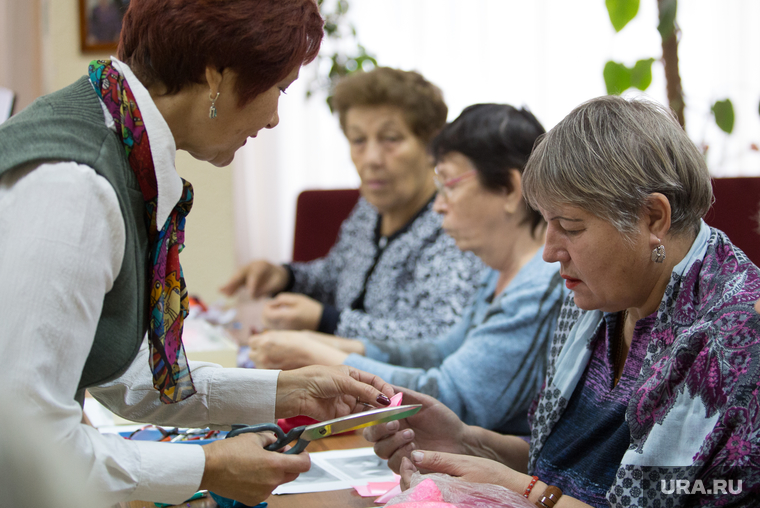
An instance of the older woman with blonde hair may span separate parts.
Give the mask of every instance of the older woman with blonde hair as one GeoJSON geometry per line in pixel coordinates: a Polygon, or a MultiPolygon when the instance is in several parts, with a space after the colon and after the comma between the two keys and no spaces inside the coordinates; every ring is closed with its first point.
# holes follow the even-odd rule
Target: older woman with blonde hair
{"type": "Polygon", "coordinates": [[[446,122],[447,108],[440,89],[417,72],[381,67],[368,72],[357,73],[341,80],[334,91],[333,104],[350,148],[351,157],[361,181],[361,199],[341,227],[338,240],[325,257],[306,263],[274,264],[264,260],[256,260],[239,270],[221,291],[231,294],[241,287],[253,297],[276,295],[264,308],[263,321],[266,329],[311,330],[346,337],[363,337],[374,340],[406,342],[438,335],[445,332],[458,321],[476,286],[484,266],[473,255],[461,252],[441,228],[441,219],[432,208],[436,192],[433,160],[426,146],[446,122]]]}
{"type": "Polygon", "coordinates": [[[542,507],[597,506],[745,506],[760,493],[760,395],[760,318],[753,308],[760,295],[760,271],[722,232],[707,226],[702,219],[711,204],[710,178],[703,157],[668,111],[650,101],[601,96],[578,107],[544,137],[530,157],[523,182],[527,201],[541,211],[548,224],[544,260],[560,262],[562,275],[573,294],[563,306],[555,334],[545,382],[532,410],[530,443],[465,425],[435,402],[411,393],[404,401],[424,399],[426,407],[412,419],[366,432],[378,451],[408,478],[416,468],[455,474],[469,480],[500,484],[521,493],[542,507]]]}

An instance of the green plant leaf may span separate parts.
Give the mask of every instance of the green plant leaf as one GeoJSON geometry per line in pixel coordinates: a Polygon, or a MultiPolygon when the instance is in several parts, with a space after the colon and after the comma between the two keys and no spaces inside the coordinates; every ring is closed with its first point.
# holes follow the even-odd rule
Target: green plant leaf
{"type": "Polygon", "coordinates": [[[637,14],[639,7],[639,0],[605,0],[605,4],[608,11],[609,17],[614,29],[618,32],[624,28],[637,14]]]}
{"type": "Polygon", "coordinates": [[[651,83],[652,79],[652,70],[651,72],[652,65],[655,59],[653,58],[638,60],[631,70],[630,78],[631,80],[631,86],[643,91],[646,90],[651,83]]]}
{"type": "Polygon", "coordinates": [[[677,0],[660,0],[658,3],[658,11],[659,23],[657,28],[663,40],[668,39],[675,29],[675,22],[677,11],[677,0]]]}
{"type": "Polygon", "coordinates": [[[733,130],[735,117],[734,116],[734,109],[730,99],[726,99],[724,100],[715,102],[711,109],[714,115],[716,123],[720,129],[729,134],[731,134],[733,130]]]}
{"type": "Polygon", "coordinates": [[[631,70],[623,64],[609,60],[605,65],[603,72],[603,75],[608,95],[619,95],[631,86],[631,70]]]}
{"type": "Polygon", "coordinates": [[[333,22],[332,22],[328,19],[327,21],[326,19],[324,26],[324,31],[328,38],[329,37],[339,36],[338,30],[339,28],[337,24],[333,22]]]}

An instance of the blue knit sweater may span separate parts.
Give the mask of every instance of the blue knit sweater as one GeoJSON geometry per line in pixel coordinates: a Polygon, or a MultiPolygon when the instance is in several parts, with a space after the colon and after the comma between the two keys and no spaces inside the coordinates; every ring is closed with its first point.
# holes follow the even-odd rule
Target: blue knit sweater
{"type": "Polygon", "coordinates": [[[548,356],[547,349],[564,295],[564,291],[557,264],[548,264],[542,261],[542,248],[518,273],[501,294],[493,298],[499,273],[492,269],[486,273],[470,306],[465,310],[462,320],[445,335],[435,339],[401,343],[363,340],[367,356],[351,354],[344,363],[377,375],[390,383],[431,395],[453,410],[464,422],[505,433],[528,435],[527,412],[533,398],[542,386],[548,356]]]}

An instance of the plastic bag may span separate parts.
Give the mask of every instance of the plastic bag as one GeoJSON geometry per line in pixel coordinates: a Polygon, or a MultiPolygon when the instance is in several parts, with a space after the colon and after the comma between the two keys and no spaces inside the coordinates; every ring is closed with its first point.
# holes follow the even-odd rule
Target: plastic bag
{"type": "Polygon", "coordinates": [[[534,508],[536,507],[520,494],[501,486],[492,484],[467,482],[459,478],[437,473],[422,475],[418,472],[414,472],[411,478],[411,487],[389,501],[384,507],[405,508],[534,508]]]}

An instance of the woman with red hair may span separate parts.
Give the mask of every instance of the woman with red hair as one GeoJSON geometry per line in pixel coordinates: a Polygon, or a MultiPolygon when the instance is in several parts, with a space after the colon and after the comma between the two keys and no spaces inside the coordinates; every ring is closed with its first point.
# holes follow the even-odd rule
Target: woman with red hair
{"type": "Polygon", "coordinates": [[[278,96],[296,79],[301,65],[314,59],[320,47],[323,23],[314,0],[132,0],[124,19],[117,59],[91,62],[87,75],[68,87],[41,98],[0,128],[0,357],[4,362],[0,382],[6,391],[20,395],[20,417],[50,422],[52,438],[71,448],[72,459],[82,462],[88,473],[88,488],[105,493],[108,503],[137,499],[178,504],[200,488],[250,504],[258,504],[278,485],[309,469],[309,457],[264,451],[273,438],[251,433],[203,446],[169,446],[105,436],[81,423],[84,389],[116,413],[131,420],[162,425],[196,427],[262,422],[304,413],[322,420],[351,412],[364,401],[387,406],[393,388],[374,377],[351,368],[318,368],[291,372],[227,369],[187,361],[182,344],[182,327],[188,300],[178,256],[184,241],[184,220],[192,205],[193,187],[178,176],[173,163],[177,149],[218,166],[228,165],[238,149],[261,130],[278,125],[278,96]]]}

